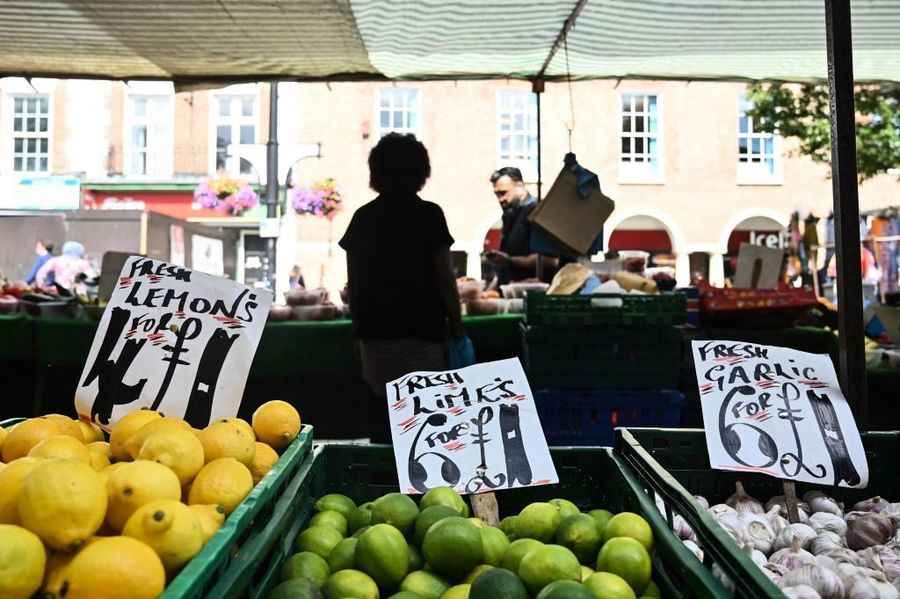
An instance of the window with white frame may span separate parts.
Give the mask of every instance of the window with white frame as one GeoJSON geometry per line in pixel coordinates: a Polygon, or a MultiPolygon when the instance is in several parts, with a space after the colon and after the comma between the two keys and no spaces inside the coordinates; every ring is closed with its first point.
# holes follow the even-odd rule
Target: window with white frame
{"type": "Polygon", "coordinates": [[[13,96],[12,126],[13,138],[13,171],[31,173],[46,173],[50,171],[50,98],[46,95],[13,96]]]}
{"type": "Polygon", "coordinates": [[[172,110],[172,97],[168,95],[130,95],[127,102],[126,151],[126,171],[127,175],[166,177],[172,174],[173,151],[172,134],[173,115],[172,110]]]}
{"type": "Polygon", "coordinates": [[[739,100],[738,127],[738,183],[750,184],[771,183],[781,183],[781,167],[779,138],[774,134],[756,131],[752,117],[747,115],[746,111],[752,108],[752,104],[743,95],[739,100]]]}
{"type": "Polygon", "coordinates": [[[620,163],[620,179],[626,181],[641,182],[646,181],[651,182],[662,180],[662,161],[660,137],[660,103],[659,96],[655,94],[633,93],[622,93],[621,98],[620,163]]]}
{"type": "Polygon", "coordinates": [[[233,176],[254,174],[254,166],[251,162],[243,158],[237,152],[229,155],[229,146],[255,144],[259,119],[258,110],[258,95],[242,94],[238,95],[217,95],[214,100],[215,120],[215,170],[223,169],[233,176]]]}
{"type": "Polygon", "coordinates": [[[524,179],[534,181],[537,177],[537,106],[535,94],[526,91],[514,90],[502,90],[497,94],[498,147],[498,167],[513,166],[521,169],[524,179]]]}
{"type": "Polygon", "coordinates": [[[412,134],[420,138],[420,94],[418,89],[412,88],[399,88],[392,87],[378,89],[378,118],[379,138],[389,133],[394,132],[404,134],[412,134]]]}

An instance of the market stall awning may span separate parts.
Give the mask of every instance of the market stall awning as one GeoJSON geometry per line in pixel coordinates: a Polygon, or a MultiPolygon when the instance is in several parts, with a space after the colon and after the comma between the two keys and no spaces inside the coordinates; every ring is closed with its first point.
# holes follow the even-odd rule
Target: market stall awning
{"type": "MultiPolygon", "coordinates": [[[[531,78],[539,73],[563,25],[577,4],[576,0],[239,0],[3,0],[0,4],[0,75],[171,79],[184,82],[256,80],[270,78],[313,80],[479,78],[531,78]]],[[[568,37],[569,66],[573,76],[587,78],[778,79],[797,80],[826,78],[824,2],[817,0],[588,0],[568,37]]],[[[896,0],[854,0],[853,5],[854,57],[856,80],[900,80],[900,3],[896,0]]],[[[548,80],[566,76],[566,53],[560,50],[545,70],[548,80]]]]}

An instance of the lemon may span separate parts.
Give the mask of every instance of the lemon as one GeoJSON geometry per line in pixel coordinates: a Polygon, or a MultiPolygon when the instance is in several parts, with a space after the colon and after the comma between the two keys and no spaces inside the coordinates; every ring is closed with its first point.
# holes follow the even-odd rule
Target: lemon
{"type": "Polygon", "coordinates": [[[2,448],[2,460],[7,463],[24,456],[36,445],[47,438],[61,434],[61,429],[54,421],[47,418],[32,418],[18,424],[8,432],[2,448]]]}
{"type": "Polygon", "coordinates": [[[217,459],[228,457],[234,458],[248,467],[252,464],[256,449],[255,441],[252,435],[248,435],[246,431],[239,425],[229,422],[220,421],[212,424],[201,431],[198,437],[203,446],[205,458],[207,463],[217,459]]]}
{"type": "Polygon", "coordinates": [[[23,526],[38,535],[50,548],[62,551],[70,551],[78,548],[98,530],[103,522],[107,506],[107,494],[103,478],[85,463],[72,460],[46,460],[35,468],[25,480],[17,501],[18,512],[23,526]]]}
{"type": "Polygon", "coordinates": [[[78,420],[73,419],[64,415],[58,414],[48,414],[43,417],[55,423],[60,430],[60,434],[70,436],[79,441],[85,444],[86,438],[83,434],[78,420]]]}
{"type": "Polygon", "coordinates": [[[292,405],[286,402],[278,400],[272,400],[261,405],[254,413],[252,417],[252,426],[258,440],[263,442],[276,449],[282,449],[291,443],[298,435],[301,425],[300,415],[292,405]]]}
{"type": "Polygon", "coordinates": [[[76,422],[80,429],[85,443],[88,444],[96,442],[105,442],[105,436],[102,429],[92,422],[86,422],[83,420],[77,420],[76,422]]]}
{"type": "Polygon", "coordinates": [[[7,429],[3,427],[0,427],[0,453],[2,453],[2,449],[4,441],[7,435],[7,429]]]}
{"type": "Polygon", "coordinates": [[[279,455],[267,444],[260,442],[256,442],[256,449],[255,456],[250,466],[250,470],[253,477],[254,485],[258,483],[271,469],[279,459],[279,455]]]}
{"type": "Polygon", "coordinates": [[[110,464],[108,448],[108,444],[99,442],[97,443],[93,443],[87,446],[89,452],[90,462],[91,465],[96,471],[101,472],[105,470],[110,464]],[[106,447],[100,446],[105,445],[106,447]]]}
{"type": "Polygon", "coordinates": [[[250,423],[243,419],[235,417],[227,417],[220,420],[222,422],[226,422],[234,424],[238,426],[244,430],[256,441],[256,435],[250,423]]]}
{"type": "Polygon", "coordinates": [[[70,436],[64,435],[58,435],[47,438],[36,445],[28,452],[28,457],[70,459],[80,461],[89,464],[91,463],[90,452],[85,445],[70,436]]]}
{"type": "Polygon", "coordinates": [[[225,509],[220,505],[212,505],[197,504],[188,506],[197,518],[200,525],[203,536],[204,545],[218,530],[224,522],[226,516],[225,509]]]}
{"type": "Polygon", "coordinates": [[[39,589],[43,580],[46,562],[46,553],[40,539],[33,533],[19,526],[4,524],[0,524],[0,597],[7,599],[28,599],[39,589]]]}
{"type": "Polygon", "coordinates": [[[107,487],[108,495],[107,522],[114,531],[121,531],[132,514],[142,506],[156,500],[181,500],[181,487],[178,478],[172,470],[155,462],[143,460],[124,464],[109,477],[107,487]]]}
{"type": "MultiPolygon", "coordinates": [[[[64,581],[65,569],[78,553],[54,552],[49,552],[46,562],[44,579],[41,590],[51,597],[58,597],[62,596],[62,584],[64,581]]],[[[93,536],[89,543],[98,538],[93,536]]]]}
{"type": "Polygon", "coordinates": [[[203,446],[196,436],[190,430],[177,430],[169,429],[155,433],[146,439],[137,455],[138,459],[157,462],[170,468],[176,475],[182,485],[188,484],[204,466],[205,460],[203,446]]]}
{"type": "Polygon", "coordinates": [[[116,599],[124,597],[131,599],[155,599],[163,592],[165,584],[165,572],[162,562],[155,552],[144,543],[132,538],[121,536],[100,538],[91,543],[77,554],[65,570],[63,584],[66,588],[65,599],[116,599]]]}
{"type": "Polygon", "coordinates": [[[112,460],[112,455],[110,449],[110,444],[105,441],[96,441],[96,442],[87,443],[86,447],[91,451],[102,453],[110,460],[112,460]]]}
{"type": "Polygon", "coordinates": [[[188,499],[188,504],[214,504],[221,505],[229,515],[234,510],[252,489],[253,485],[252,475],[247,467],[232,457],[218,459],[206,464],[197,475],[191,484],[188,499]]]}
{"type": "Polygon", "coordinates": [[[111,452],[114,459],[118,461],[126,461],[131,459],[129,454],[125,445],[129,437],[146,424],[162,417],[158,412],[142,409],[130,412],[123,417],[112,427],[109,439],[111,452]]]}
{"type": "Polygon", "coordinates": [[[128,437],[124,444],[126,450],[132,459],[136,459],[146,439],[156,433],[171,430],[180,430],[191,431],[191,426],[183,420],[170,417],[162,417],[153,420],[142,426],[128,437]]]}
{"type": "Polygon", "coordinates": [[[0,524],[20,524],[17,502],[25,479],[43,460],[30,457],[22,457],[8,464],[0,473],[0,524]]]}
{"type": "Polygon", "coordinates": [[[144,505],[132,514],[123,530],[123,535],[142,541],[152,548],[159,556],[167,573],[173,574],[202,549],[204,536],[200,523],[192,510],[178,501],[168,500],[155,500],[144,505]]]}

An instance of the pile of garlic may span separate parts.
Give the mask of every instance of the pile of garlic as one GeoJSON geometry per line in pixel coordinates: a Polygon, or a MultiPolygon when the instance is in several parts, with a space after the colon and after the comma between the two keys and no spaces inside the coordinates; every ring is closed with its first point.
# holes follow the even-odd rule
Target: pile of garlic
{"type": "MultiPolygon", "coordinates": [[[[796,599],[900,599],[900,502],[892,503],[878,497],[859,502],[846,512],[843,505],[818,490],[806,493],[798,504],[799,523],[788,523],[784,496],[773,497],[765,505],[745,492],[739,481],[734,492],[724,503],[710,506],[705,498],[697,496],[696,500],[748,554],[751,559],[788,597],[796,599]]],[[[676,515],[673,527],[686,546],[702,561],[703,555],[693,531],[684,520],[676,515]]],[[[733,588],[733,583],[714,565],[714,572],[727,587],[733,588]]]]}

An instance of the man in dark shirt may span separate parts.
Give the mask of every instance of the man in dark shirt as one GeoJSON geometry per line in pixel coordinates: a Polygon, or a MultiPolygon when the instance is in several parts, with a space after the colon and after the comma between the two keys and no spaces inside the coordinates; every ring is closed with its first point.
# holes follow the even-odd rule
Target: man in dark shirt
{"type": "MultiPolygon", "coordinates": [[[[537,258],[538,254],[530,252],[531,225],[527,218],[538,203],[525,187],[521,171],[514,167],[504,167],[494,172],[490,178],[494,193],[503,211],[500,251],[490,251],[486,255],[496,268],[498,283],[504,284],[536,277],[537,258]]],[[[556,258],[545,257],[545,279],[548,271],[554,271],[557,264],[556,258]]]]}

